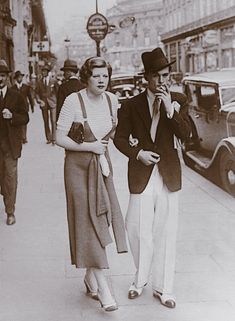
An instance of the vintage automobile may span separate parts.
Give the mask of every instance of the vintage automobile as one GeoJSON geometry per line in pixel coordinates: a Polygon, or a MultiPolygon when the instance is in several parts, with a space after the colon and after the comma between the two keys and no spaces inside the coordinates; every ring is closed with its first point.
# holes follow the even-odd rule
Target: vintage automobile
{"type": "Polygon", "coordinates": [[[225,69],[219,71],[207,72],[184,77],[183,82],[183,89],[189,100],[189,113],[192,124],[192,131],[190,139],[183,145],[183,157],[186,164],[196,170],[205,174],[208,172],[218,177],[219,184],[228,192],[235,197],[235,69],[225,69]]]}
{"type": "Polygon", "coordinates": [[[127,99],[132,97],[137,94],[141,92],[140,86],[139,86],[142,81],[142,76],[137,75],[132,73],[120,73],[116,74],[113,74],[111,78],[111,85],[110,87],[112,92],[117,95],[119,102],[120,103],[121,103],[127,99]]]}

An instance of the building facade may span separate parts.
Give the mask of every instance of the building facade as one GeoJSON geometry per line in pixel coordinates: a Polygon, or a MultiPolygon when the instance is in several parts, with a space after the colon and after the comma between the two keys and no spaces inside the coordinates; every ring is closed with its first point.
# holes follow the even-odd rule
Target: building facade
{"type": "Polygon", "coordinates": [[[33,52],[33,42],[44,40],[46,36],[48,39],[48,32],[45,19],[42,0],[0,0],[0,59],[6,60],[12,72],[19,70],[28,76],[29,79],[32,74],[37,74],[37,69],[39,70],[40,64],[44,64],[47,59],[51,56],[50,52],[37,54],[33,52]]]}
{"type": "Polygon", "coordinates": [[[29,34],[28,30],[30,30],[32,23],[32,13],[30,4],[29,0],[24,1],[11,1],[11,9],[12,15],[17,22],[13,32],[14,54],[15,70],[19,70],[25,74],[29,74],[29,63],[28,59],[29,55],[29,43],[28,38],[29,34]]]}
{"type": "Polygon", "coordinates": [[[235,0],[163,0],[165,23],[164,33],[161,34],[161,39],[164,44],[166,53],[171,60],[176,59],[176,64],[172,66],[177,71],[185,73],[196,73],[230,67],[235,67],[235,0]]]}
{"type": "Polygon", "coordinates": [[[164,23],[162,1],[154,0],[148,0],[144,1],[140,0],[117,0],[117,4],[108,10],[107,9],[106,16],[109,24],[113,28],[112,32],[108,33],[102,45],[101,49],[102,53],[112,66],[114,72],[119,72],[128,71],[137,72],[142,69],[141,54],[145,51],[151,50],[156,47],[161,45],[160,35],[163,31],[164,23]]]}
{"type": "Polygon", "coordinates": [[[14,70],[15,65],[14,64],[14,49],[13,34],[13,30],[16,25],[16,20],[12,17],[10,5],[10,1],[8,0],[4,0],[0,1],[0,59],[4,59],[7,63],[10,69],[14,70]]]}

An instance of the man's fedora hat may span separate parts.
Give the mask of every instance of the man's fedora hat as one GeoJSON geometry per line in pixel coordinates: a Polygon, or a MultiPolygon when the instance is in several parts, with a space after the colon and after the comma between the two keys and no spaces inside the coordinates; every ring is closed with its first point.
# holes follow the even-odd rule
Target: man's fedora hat
{"type": "Polygon", "coordinates": [[[73,71],[76,73],[78,72],[78,67],[76,61],[68,59],[64,61],[64,65],[60,70],[64,71],[68,70],[73,71]]]}
{"type": "Polygon", "coordinates": [[[150,52],[143,52],[141,56],[144,67],[144,69],[145,73],[152,72],[156,72],[161,70],[175,63],[175,60],[170,62],[168,60],[161,48],[157,47],[159,48],[156,48],[150,52]]]}
{"type": "Polygon", "coordinates": [[[22,73],[20,72],[22,71],[17,70],[14,75],[14,79],[19,78],[17,77],[22,76],[23,78],[24,74],[22,73]]]}
{"type": "Polygon", "coordinates": [[[5,60],[4,59],[0,59],[0,72],[3,73],[9,73],[10,71],[8,66],[5,60]]]}

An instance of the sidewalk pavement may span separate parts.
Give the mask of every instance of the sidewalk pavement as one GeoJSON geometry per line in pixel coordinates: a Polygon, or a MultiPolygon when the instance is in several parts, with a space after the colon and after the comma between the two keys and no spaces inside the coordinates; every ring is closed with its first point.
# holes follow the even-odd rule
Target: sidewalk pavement
{"type": "MultiPolygon", "coordinates": [[[[57,146],[47,145],[44,136],[40,111],[38,108],[32,116],[28,128],[28,144],[24,145],[22,157],[19,161],[19,180],[16,213],[16,225],[6,226],[2,200],[0,205],[0,321],[97,321],[101,320],[130,321],[235,321],[235,201],[232,197],[183,165],[183,190],[180,197],[180,215],[177,246],[177,258],[175,282],[175,292],[177,299],[177,309],[169,309],[161,305],[158,300],[153,298],[150,283],[140,298],[128,301],[127,293],[135,271],[131,253],[117,255],[114,244],[108,247],[108,256],[111,268],[106,272],[113,293],[119,305],[119,309],[111,313],[104,312],[100,307],[98,302],[86,297],[83,281],[84,270],[76,269],[70,265],[65,196],[63,182],[63,165],[64,151],[57,146]]],[[[115,183],[122,210],[125,216],[128,200],[128,190],[126,176],[127,160],[111,144],[111,156],[113,160],[115,183]]]]}

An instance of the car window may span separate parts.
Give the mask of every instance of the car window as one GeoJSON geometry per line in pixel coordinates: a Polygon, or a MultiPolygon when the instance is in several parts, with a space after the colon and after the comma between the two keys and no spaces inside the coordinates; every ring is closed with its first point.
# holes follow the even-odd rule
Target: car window
{"type": "Polygon", "coordinates": [[[218,94],[217,93],[216,87],[212,86],[213,85],[199,84],[187,83],[186,87],[185,88],[188,98],[190,105],[195,107],[196,109],[200,109],[205,111],[209,111],[218,107],[217,98],[218,94]]]}
{"type": "Polygon", "coordinates": [[[225,105],[230,103],[235,102],[235,87],[229,87],[227,88],[222,88],[221,91],[221,95],[222,105],[225,105]]]}
{"type": "Polygon", "coordinates": [[[202,85],[199,90],[198,95],[199,95],[198,100],[199,106],[203,109],[207,111],[208,111],[217,107],[217,98],[216,89],[215,87],[202,85]]]}
{"type": "Polygon", "coordinates": [[[196,85],[194,84],[187,83],[187,85],[185,87],[185,92],[188,98],[189,103],[193,106],[197,106],[198,104],[196,92],[196,85]]]}

